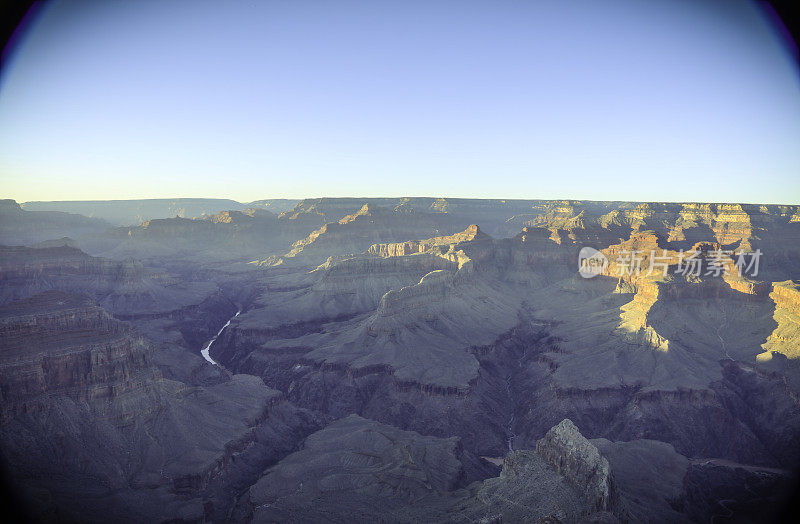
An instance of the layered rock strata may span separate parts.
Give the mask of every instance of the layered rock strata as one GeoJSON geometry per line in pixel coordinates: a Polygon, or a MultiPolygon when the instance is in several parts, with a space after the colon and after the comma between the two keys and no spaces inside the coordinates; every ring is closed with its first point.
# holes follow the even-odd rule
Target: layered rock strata
{"type": "Polygon", "coordinates": [[[605,511],[610,509],[615,495],[613,478],[608,461],[602,457],[596,447],[583,437],[570,419],[566,419],[549,430],[545,436],[536,443],[536,451],[563,476],[579,486],[584,490],[587,504],[593,511],[605,511]]]}

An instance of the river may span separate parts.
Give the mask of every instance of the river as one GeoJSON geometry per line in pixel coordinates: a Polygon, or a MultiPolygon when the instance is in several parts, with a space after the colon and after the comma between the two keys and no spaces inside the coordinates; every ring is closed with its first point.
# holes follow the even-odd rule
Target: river
{"type": "Polygon", "coordinates": [[[238,316],[242,312],[238,310],[235,315],[228,320],[220,329],[217,334],[213,337],[201,351],[202,356],[209,362],[215,365],[220,365],[210,357],[210,348],[212,345],[222,333],[230,324],[232,320],[238,316]]]}

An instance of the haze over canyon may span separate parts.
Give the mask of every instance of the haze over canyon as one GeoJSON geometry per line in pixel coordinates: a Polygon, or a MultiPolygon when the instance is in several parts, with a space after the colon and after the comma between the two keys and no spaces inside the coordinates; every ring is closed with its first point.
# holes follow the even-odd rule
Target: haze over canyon
{"type": "Polygon", "coordinates": [[[767,521],[788,503],[800,457],[800,205],[549,200],[492,200],[409,197],[237,201],[208,199],[30,202],[0,201],[0,445],[8,488],[29,518],[51,521],[320,522],[672,522],[767,521]],[[584,247],[602,262],[588,275],[581,264],[584,247]]]}

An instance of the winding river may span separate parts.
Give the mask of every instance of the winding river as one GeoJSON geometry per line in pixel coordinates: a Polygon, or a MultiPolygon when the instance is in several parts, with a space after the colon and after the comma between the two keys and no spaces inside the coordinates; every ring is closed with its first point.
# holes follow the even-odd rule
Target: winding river
{"type": "Polygon", "coordinates": [[[232,320],[238,316],[242,311],[237,311],[235,315],[228,320],[220,329],[217,334],[213,337],[201,351],[202,356],[209,362],[212,364],[219,366],[219,364],[210,357],[210,348],[212,345],[222,333],[230,324],[232,320]]]}

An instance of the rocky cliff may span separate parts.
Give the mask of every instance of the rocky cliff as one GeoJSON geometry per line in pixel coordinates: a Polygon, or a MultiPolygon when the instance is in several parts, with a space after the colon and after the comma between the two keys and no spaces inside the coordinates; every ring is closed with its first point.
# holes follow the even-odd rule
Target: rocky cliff
{"type": "Polygon", "coordinates": [[[282,256],[266,261],[266,265],[303,265],[316,266],[330,256],[362,253],[374,244],[407,240],[435,235],[441,231],[456,231],[465,226],[461,220],[442,213],[426,213],[389,209],[366,203],[357,212],[345,216],[336,222],[330,222],[294,243],[291,250],[282,256]]]}
{"type": "Polygon", "coordinates": [[[594,511],[605,511],[611,508],[613,499],[616,495],[613,478],[608,461],[602,457],[596,447],[583,437],[570,419],[566,419],[549,430],[545,436],[536,443],[536,451],[560,474],[581,488],[584,492],[588,506],[594,511]]]}
{"type": "Polygon", "coordinates": [[[606,475],[610,475],[608,462],[597,454],[597,450],[573,429],[576,436],[562,446],[548,448],[546,457],[538,451],[517,451],[506,456],[499,477],[491,463],[472,456],[464,450],[457,439],[439,439],[405,431],[356,416],[350,416],[339,420],[309,437],[301,450],[287,457],[267,471],[240,502],[236,514],[249,521],[277,520],[286,521],[324,520],[335,522],[362,520],[475,522],[480,521],[514,522],[532,521],[551,516],[562,522],[578,522],[601,518],[618,521],[612,511],[600,511],[584,499],[582,482],[548,466],[547,457],[560,463],[567,461],[582,470],[603,463],[606,475]],[[571,444],[594,450],[595,456],[582,455],[571,444]],[[583,460],[596,461],[584,465],[583,460]]]}
{"type": "Polygon", "coordinates": [[[39,511],[37,519],[56,513],[65,519],[102,520],[109,518],[156,520],[180,518],[195,520],[227,510],[242,483],[291,450],[299,439],[320,426],[320,418],[288,405],[279,392],[266,388],[260,379],[250,376],[231,376],[203,388],[163,378],[154,363],[153,348],[127,325],[115,319],[88,298],[52,291],[6,305],[0,311],[0,393],[2,397],[0,441],[4,463],[8,465],[20,496],[39,511]]]}
{"type": "Polygon", "coordinates": [[[118,318],[135,322],[138,328],[157,341],[169,340],[199,351],[199,347],[218,327],[208,326],[208,320],[222,323],[236,311],[236,307],[225,297],[216,283],[194,278],[183,279],[166,273],[146,269],[139,261],[128,259],[120,261],[90,256],[77,248],[65,245],[33,248],[0,246],[0,304],[50,290],[90,294],[100,305],[111,312],[118,318]]]}
{"type": "Polygon", "coordinates": [[[122,410],[103,414],[116,419],[124,420],[149,410],[158,409],[158,404],[147,405],[156,395],[153,388],[160,375],[152,364],[152,350],[129,326],[116,320],[87,297],[76,296],[57,291],[51,291],[0,308],[0,345],[3,349],[0,379],[0,395],[3,405],[2,416],[6,420],[20,414],[40,413],[47,409],[50,397],[62,395],[76,401],[90,402],[104,412],[107,401],[124,397],[130,400],[121,405],[122,410]]]}

